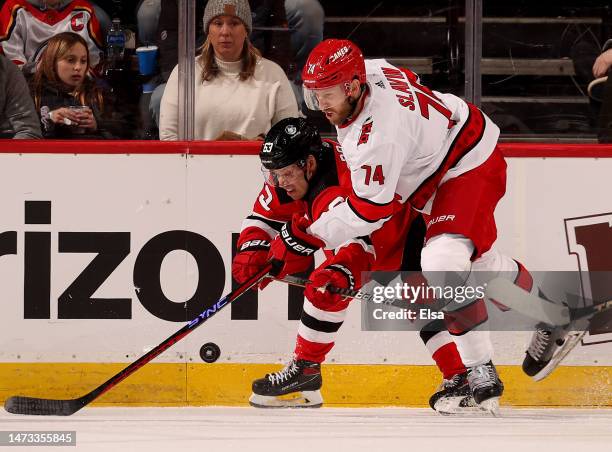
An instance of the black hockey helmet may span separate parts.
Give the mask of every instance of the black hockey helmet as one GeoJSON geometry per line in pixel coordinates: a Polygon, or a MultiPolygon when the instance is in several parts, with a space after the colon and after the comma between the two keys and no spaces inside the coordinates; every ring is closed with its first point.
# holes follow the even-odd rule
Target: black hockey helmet
{"type": "Polygon", "coordinates": [[[285,118],[274,125],[265,136],[259,155],[262,165],[266,169],[270,170],[283,168],[294,163],[305,162],[307,156],[311,154],[319,161],[323,158],[323,150],[321,138],[316,127],[311,124],[304,118],[285,118]]]}

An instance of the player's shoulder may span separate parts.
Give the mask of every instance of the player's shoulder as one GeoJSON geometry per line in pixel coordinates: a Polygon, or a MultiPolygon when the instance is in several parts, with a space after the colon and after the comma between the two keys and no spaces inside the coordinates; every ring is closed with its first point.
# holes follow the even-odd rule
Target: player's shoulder
{"type": "Polygon", "coordinates": [[[366,106],[355,122],[355,126],[358,130],[357,143],[357,148],[373,147],[387,143],[394,140],[397,135],[403,130],[403,118],[396,110],[394,104],[387,99],[381,96],[375,96],[374,93],[369,93],[370,99],[366,101],[366,106]]]}
{"type": "Polygon", "coordinates": [[[332,208],[336,205],[346,200],[350,193],[350,186],[335,184],[333,185],[328,185],[315,196],[311,203],[311,211],[313,220],[317,219],[326,211],[332,208]]]}
{"type": "Polygon", "coordinates": [[[1,10],[3,14],[14,14],[19,11],[23,10],[24,11],[28,11],[35,8],[34,6],[25,0],[6,0],[2,5],[1,10]]]}
{"type": "Polygon", "coordinates": [[[253,209],[254,212],[267,218],[280,221],[288,221],[294,213],[305,211],[304,202],[300,201],[295,201],[283,190],[265,183],[257,196],[253,209]]]}

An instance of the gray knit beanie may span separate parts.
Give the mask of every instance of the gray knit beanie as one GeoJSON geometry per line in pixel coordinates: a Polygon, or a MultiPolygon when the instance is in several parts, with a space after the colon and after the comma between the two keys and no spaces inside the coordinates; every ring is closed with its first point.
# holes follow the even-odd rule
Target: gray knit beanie
{"type": "Polygon", "coordinates": [[[250,6],[247,0],[209,0],[206,6],[203,18],[204,31],[207,35],[210,22],[216,17],[222,15],[236,16],[244,23],[248,34],[251,34],[252,30],[252,18],[250,6]]]}

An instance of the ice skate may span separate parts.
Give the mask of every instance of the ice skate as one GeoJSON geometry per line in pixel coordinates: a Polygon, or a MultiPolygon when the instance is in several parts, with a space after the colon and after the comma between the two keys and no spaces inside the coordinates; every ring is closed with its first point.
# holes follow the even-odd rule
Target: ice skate
{"type": "Polygon", "coordinates": [[[577,328],[574,322],[566,327],[552,327],[542,324],[537,327],[533,335],[525,356],[522,366],[524,372],[536,381],[540,381],[549,375],[581,340],[586,333],[586,327],[577,331],[573,329],[577,328]]]}
{"type": "Polygon", "coordinates": [[[298,407],[318,408],[322,406],[323,401],[320,391],[322,380],[319,363],[303,360],[292,360],[285,368],[278,372],[268,374],[263,378],[255,380],[252,385],[253,392],[249,400],[250,405],[259,408],[275,408],[298,407]]]}
{"type": "Polygon", "coordinates": [[[483,410],[497,416],[499,412],[499,399],[503,393],[504,387],[497,373],[495,366],[490,361],[484,364],[468,368],[467,378],[472,395],[476,404],[483,410]]]}
{"type": "Polygon", "coordinates": [[[449,379],[444,379],[437,391],[430,397],[429,401],[430,407],[442,415],[467,414],[482,413],[482,409],[475,402],[470,389],[467,378],[467,372],[455,375],[449,379]]]}

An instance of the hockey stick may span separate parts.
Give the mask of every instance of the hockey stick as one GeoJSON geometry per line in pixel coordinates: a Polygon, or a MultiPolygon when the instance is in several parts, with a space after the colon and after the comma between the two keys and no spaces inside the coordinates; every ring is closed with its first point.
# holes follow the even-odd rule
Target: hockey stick
{"type": "MultiPolygon", "coordinates": [[[[368,302],[393,306],[399,308],[405,309],[409,307],[409,305],[406,301],[398,299],[385,299],[379,303],[373,300],[373,294],[359,290],[354,290],[345,288],[341,288],[333,286],[326,286],[319,289],[320,290],[326,290],[332,293],[342,295],[349,298],[356,299],[368,302]]],[[[302,278],[294,276],[288,275],[281,278],[271,278],[274,280],[295,286],[304,288],[312,282],[308,279],[302,278]]]]}
{"type": "Polygon", "coordinates": [[[73,414],[115,386],[193,331],[230,303],[238,298],[267,276],[272,268],[272,264],[267,264],[265,268],[234,290],[219,300],[211,307],[203,311],[186,325],[148,352],[90,392],[78,398],[61,400],[16,396],[8,398],[5,403],[5,410],[14,414],[39,415],[55,415],[68,416],[73,414]]]}
{"type": "MultiPolygon", "coordinates": [[[[354,290],[345,288],[341,288],[333,286],[325,286],[323,289],[335,294],[339,294],[350,298],[363,300],[368,301],[372,298],[372,294],[366,293],[360,290],[354,290]]],[[[289,275],[282,278],[271,278],[277,281],[284,282],[290,285],[305,288],[307,284],[311,284],[311,281],[307,279],[289,275]]]]}
{"type": "Polygon", "coordinates": [[[567,326],[570,322],[582,319],[586,319],[602,311],[612,308],[612,299],[589,307],[571,309],[565,305],[554,303],[530,293],[516,285],[508,279],[500,278],[496,278],[487,283],[487,287],[485,293],[487,298],[493,299],[526,316],[552,326],[567,326]]]}

